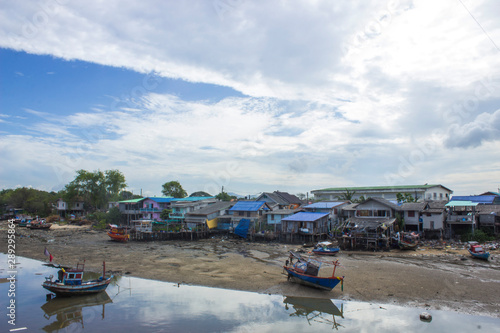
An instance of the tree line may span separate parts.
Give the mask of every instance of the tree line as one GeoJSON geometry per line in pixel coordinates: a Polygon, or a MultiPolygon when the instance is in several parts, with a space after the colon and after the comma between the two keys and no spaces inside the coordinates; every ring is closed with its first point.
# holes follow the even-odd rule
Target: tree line
{"type": "MultiPolygon", "coordinates": [[[[13,189],[5,189],[0,192],[0,215],[8,214],[13,209],[18,209],[30,215],[37,215],[44,217],[53,213],[55,204],[58,199],[63,199],[71,208],[75,202],[83,202],[85,211],[89,212],[100,211],[106,211],[108,207],[108,202],[118,201],[141,198],[141,196],[125,190],[127,186],[125,176],[119,170],[89,171],[81,169],[77,171],[74,179],[70,182],[61,190],[57,192],[49,192],[25,187],[13,189]]],[[[176,198],[182,198],[187,197],[187,193],[178,181],[170,181],[162,184],[162,194],[176,198]]],[[[237,198],[222,191],[214,197],[226,202],[237,198]]],[[[189,196],[210,197],[210,194],[202,191],[196,191],[189,196]]]]}

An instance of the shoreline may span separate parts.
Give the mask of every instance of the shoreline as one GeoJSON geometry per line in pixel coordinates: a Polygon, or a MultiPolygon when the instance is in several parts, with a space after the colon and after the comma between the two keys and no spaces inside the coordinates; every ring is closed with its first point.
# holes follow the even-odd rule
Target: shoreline
{"type": "MultiPolygon", "coordinates": [[[[49,262],[43,251],[46,247],[54,258],[53,263],[72,267],[86,259],[86,269],[97,272],[102,271],[102,261],[106,262],[107,272],[117,275],[125,275],[168,282],[271,294],[383,303],[424,308],[428,310],[449,310],[467,314],[488,316],[500,318],[500,271],[499,250],[490,251],[492,256],[488,262],[471,258],[464,250],[447,248],[439,249],[419,249],[415,251],[392,250],[387,252],[342,251],[334,257],[321,258],[325,260],[338,260],[342,266],[337,268],[336,275],[345,277],[343,293],[339,286],[327,292],[289,282],[281,269],[290,251],[310,251],[300,245],[249,242],[245,240],[226,238],[212,238],[195,241],[171,241],[118,243],[111,241],[104,231],[90,230],[89,226],[63,226],[53,225],[50,230],[31,230],[24,228],[16,228],[16,255],[49,262]]],[[[0,223],[1,239],[7,239],[7,223],[0,223]]]]}

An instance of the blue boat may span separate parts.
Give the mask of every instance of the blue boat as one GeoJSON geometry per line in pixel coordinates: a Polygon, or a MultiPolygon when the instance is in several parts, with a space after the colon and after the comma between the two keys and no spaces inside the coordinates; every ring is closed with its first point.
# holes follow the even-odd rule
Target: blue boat
{"type": "Polygon", "coordinates": [[[483,250],[483,247],[476,242],[474,241],[470,241],[468,246],[468,250],[471,255],[475,258],[479,259],[488,260],[490,255],[490,253],[483,250]]]}
{"type": "Polygon", "coordinates": [[[340,250],[340,248],[338,247],[334,247],[332,243],[327,241],[323,241],[325,242],[319,242],[312,251],[314,254],[321,255],[333,255],[337,254],[340,250]]]}
{"type": "Polygon", "coordinates": [[[340,265],[337,261],[332,262],[333,266],[334,266],[332,275],[328,277],[319,276],[319,272],[323,262],[317,260],[304,258],[297,254],[290,252],[290,256],[283,268],[287,272],[288,280],[312,287],[330,291],[340,283],[343,291],[343,283],[344,277],[335,276],[335,268],[340,265]],[[298,260],[294,263],[292,260],[298,260]]]}
{"type": "Polygon", "coordinates": [[[46,281],[41,285],[46,289],[52,292],[58,296],[67,296],[84,295],[102,292],[106,289],[113,277],[105,278],[105,264],[103,261],[103,275],[97,279],[85,281],[83,280],[84,268],[84,264],[77,264],[77,267],[72,269],[67,269],[61,268],[58,273],[58,279],[52,282],[53,275],[46,277],[46,281]]]}

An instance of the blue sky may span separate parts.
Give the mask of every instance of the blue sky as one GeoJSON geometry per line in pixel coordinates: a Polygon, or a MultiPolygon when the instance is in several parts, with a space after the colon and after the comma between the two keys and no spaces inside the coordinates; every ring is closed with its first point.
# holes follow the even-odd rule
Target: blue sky
{"type": "Polygon", "coordinates": [[[0,189],[24,186],[57,191],[73,179],[77,169],[98,170],[119,169],[126,177],[129,190],[147,195],[160,195],[162,183],[177,179],[189,193],[200,190],[215,194],[222,188],[243,195],[277,190],[300,193],[327,187],[439,183],[464,196],[499,189],[500,177],[500,23],[497,18],[500,6],[497,1],[401,1],[355,3],[350,1],[297,1],[285,3],[223,0],[179,2],[151,0],[124,4],[118,1],[76,3],[65,0],[38,2],[5,2],[0,11],[0,62],[0,189]]]}

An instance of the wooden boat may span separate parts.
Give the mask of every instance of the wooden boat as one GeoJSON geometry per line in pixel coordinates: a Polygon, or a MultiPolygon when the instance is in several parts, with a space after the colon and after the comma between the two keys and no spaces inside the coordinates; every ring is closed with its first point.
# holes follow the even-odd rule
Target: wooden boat
{"type": "Polygon", "coordinates": [[[35,229],[48,230],[53,225],[50,223],[45,222],[45,220],[34,220],[36,221],[32,221],[25,226],[30,229],[35,229]]]}
{"type": "Polygon", "coordinates": [[[120,227],[116,225],[111,225],[111,228],[107,233],[110,238],[115,241],[126,242],[130,239],[130,235],[128,233],[127,229],[124,227],[120,227]]]}
{"type": "Polygon", "coordinates": [[[398,241],[398,245],[400,249],[405,250],[416,250],[418,246],[419,241],[419,237],[417,234],[411,233],[401,233],[399,236],[398,241]]]}
{"type": "Polygon", "coordinates": [[[335,268],[340,265],[337,261],[332,262],[333,266],[334,266],[332,275],[328,277],[319,276],[320,269],[323,263],[322,261],[304,258],[297,254],[290,251],[290,256],[286,263],[283,267],[288,276],[288,280],[292,280],[294,282],[321,289],[326,290],[331,290],[340,283],[343,291],[343,283],[344,277],[335,276],[335,268]],[[293,260],[297,260],[294,264],[293,260]]]}
{"type": "Polygon", "coordinates": [[[103,275],[97,279],[85,281],[83,280],[84,270],[84,264],[77,264],[77,268],[67,269],[61,268],[58,273],[58,279],[52,282],[53,275],[46,277],[46,281],[41,285],[46,289],[54,293],[58,296],[70,296],[91,294],[101,292],[105,290],[113,277],[105,278],[105,264],[103,261],[103,275]]]}
{"type": "Polygon", "coordinates": [[[335,247],[334,248],[333,243],[326,241],[322,242],[319,242],[312,251],[314,254],[321,255],[333,255],[337,254],[340,250],[340,248],[339,247],[335,247]]]}
{"type": "Polygon", "coordinates": [[[484,250],[482,246],[477,242],[473,241],[470,241],[468,246],[468,250],[471,255],[475,258],[479,259],[488,260],[490,255],[490,253],[485,251],[484,250]]]}

